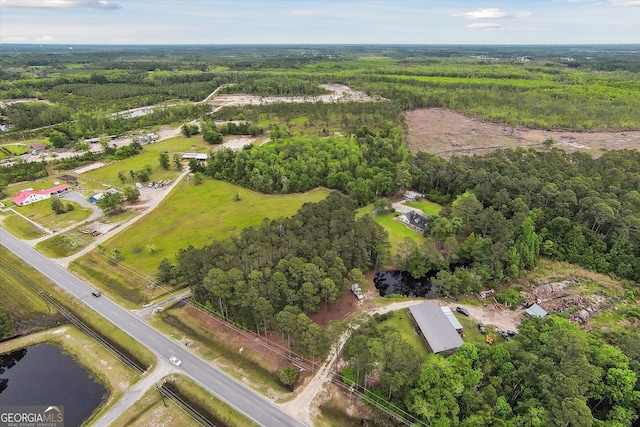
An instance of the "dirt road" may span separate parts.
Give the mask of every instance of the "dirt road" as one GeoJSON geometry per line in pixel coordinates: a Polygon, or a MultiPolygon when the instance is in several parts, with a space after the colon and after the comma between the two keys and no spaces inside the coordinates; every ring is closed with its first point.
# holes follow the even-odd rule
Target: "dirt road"
{"type": "MultiPolygon", "coordinates": [[[[343,346],[351,335],[354,329],[348,329],[337,341],[322,366],[308,382],[300,393],[292,400],[284,404],[278,405],[285,411],[311,425],[313,418],[317,416],[317,405],[311,404],[322,391],[325,384],[330,381],[330,375],[333,371],[343,346]]],[[[442,306],[447,306],[454,310],[456,306],[465,307],[473,320],[482,322],[489,326],[493,326],[503,330],[516,330],[524,310],[497,310],[492,305],[482,306],[475,306],[452,303],[444,300],[434,299],[442,306]]],[[[397,302],[386,305],[373,307],[366,310],[366,314],[383,314],[389,312],[408,308],[415,305],[422,304],[425,299],[397,302]]]]}

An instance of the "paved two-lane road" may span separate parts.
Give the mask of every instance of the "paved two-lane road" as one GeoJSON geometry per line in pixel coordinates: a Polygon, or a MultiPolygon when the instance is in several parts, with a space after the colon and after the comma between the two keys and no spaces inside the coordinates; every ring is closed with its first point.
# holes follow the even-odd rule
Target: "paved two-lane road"
{"type": "Polygon", "coordinates": [[[179,369],[224,401],[259,424],[266,427],[304,426],[305,424],[288,415],[272,403],[235,380],[215,368],[174,341],[151,327],[138,317],[114,303],[106,297],[95,297],[91,295],[92,288],[60,266],[42,255],[25,243],[0,228],[0,243],[51,280],[84,303],[162,358],[166,360],[171,356],[176,356],[183,361],[179,369]]]}

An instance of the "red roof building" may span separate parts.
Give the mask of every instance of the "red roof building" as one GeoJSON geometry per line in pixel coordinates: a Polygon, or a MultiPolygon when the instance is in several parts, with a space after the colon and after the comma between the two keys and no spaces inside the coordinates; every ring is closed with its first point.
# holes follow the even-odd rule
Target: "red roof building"
{"type": "Polygon", "coordinates": [[[41,190],[33,190],[29,189],[21,191],[17,196],[12,199],[12,200],[16,205],[23,206],[37,202],[51,197],[59,195],[71,190],[71,187],[67,184],[62,184],[49,189],[41,190]]]}

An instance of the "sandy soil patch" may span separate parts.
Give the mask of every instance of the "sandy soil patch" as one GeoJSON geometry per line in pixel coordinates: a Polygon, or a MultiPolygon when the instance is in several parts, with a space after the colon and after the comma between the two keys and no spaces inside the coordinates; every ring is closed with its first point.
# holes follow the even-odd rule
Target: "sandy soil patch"
{"type": "Polygon", "coordinates": [[[230,94],[216,95],[206,102],[212,106],[215,111],[221,108],[229,106],[254,105],[259,105],[270,104],[279,102],[298,103],[308,102],[312,103],[317,102],[325,102],[329,103],[338,102],[372,102],[381,99],[371,97],[363,92],[352,89],[345,85],[333,84],[319,85],[332,93],[323,95],[311,96],[294,96],[290,97],[278,96],[266,96],[239,94],[230,94]]]}
{"type": "Polygon", "coordinates": [[[80,174],[103,167],[105,164],[100,162],[96,162],[80,168],[74,170],[75,173],[80,174]]]}
{"type": "Polygon", "coordinates": [[[257,138],[246,136],[247,137],[242,137],[228,140],[221,144],[221,147],[228,148],[234,151],[238,151],[242,149],[245,145],[251,145],[257,138]]]}
{"type": "Polygon", "coordinates": [[[437,108],[408,111],[404,113],[409,129],[408,141],[411,152],[423,151],[447,157],[452,155],[483,154],[501,148],[530,147],[543,148],[542,142],[550,138],[555,141],[555,146],[568,152],[585,151],[596,157],[608,150],[621,149],[640,149],[640,131],[612,132],[579,132],[551,131],[521,128],[513,128],[503,125],[479,121],[455,112],[437,108]]]}

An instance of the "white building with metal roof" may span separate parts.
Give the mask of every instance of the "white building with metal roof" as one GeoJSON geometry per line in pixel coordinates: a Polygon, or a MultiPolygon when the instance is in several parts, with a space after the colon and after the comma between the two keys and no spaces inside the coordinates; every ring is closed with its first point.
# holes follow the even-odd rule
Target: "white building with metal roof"
{"type": "Polygon", "coordinates": [[[424,337],[429,347],[433,353],[454,353],[464,342],[437,302],[430,301],[409,308],[410,314],[424,337]]]}

